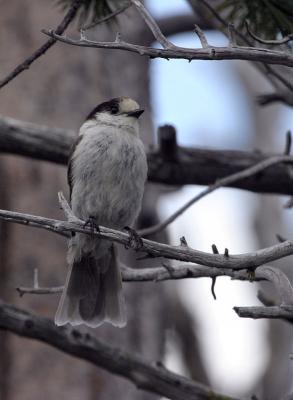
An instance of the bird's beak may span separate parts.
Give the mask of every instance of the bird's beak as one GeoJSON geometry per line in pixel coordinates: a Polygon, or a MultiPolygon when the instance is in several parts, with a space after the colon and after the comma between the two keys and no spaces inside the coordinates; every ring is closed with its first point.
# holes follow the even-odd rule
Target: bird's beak
{"type": "Polygon", "coordinates": [[[139,118],[140,116],[144,111],[143,109],[139,109],[135,110],[128,112],[125,113],[126,115],[132,117],[139,118]]]}

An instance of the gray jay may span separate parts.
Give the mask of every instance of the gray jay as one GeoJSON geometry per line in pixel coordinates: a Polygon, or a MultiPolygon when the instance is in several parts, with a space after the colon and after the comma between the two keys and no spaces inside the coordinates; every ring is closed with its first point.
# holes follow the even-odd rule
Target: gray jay
{"type": "MultiPolygon", "coordinates": [[[[71,205],[74,215],[85,221],[93,220],[95,224],[116,229],[121,229],[127,226],[132,226],[140,210],[147,173],[147,163],[143,144],[139,137],[139,129],[138,118],[144,112],[135,101],[127,97],[120,97],[100,104],[89,114],[81,128],[69,161],[68,178],[71,205]]],[[[55,324],[62,325],[69,323],[74,326],[83,323],[91,327],[96,327],[104,322],[108,322],[117,327],[123,327],[126,323],[125,305],[122,290],[121,276],[114,246],[111,242],[80,233],[75,233],[70,240],[67,259],[69,267],[65,284],[55,318],[55,324]]]]}

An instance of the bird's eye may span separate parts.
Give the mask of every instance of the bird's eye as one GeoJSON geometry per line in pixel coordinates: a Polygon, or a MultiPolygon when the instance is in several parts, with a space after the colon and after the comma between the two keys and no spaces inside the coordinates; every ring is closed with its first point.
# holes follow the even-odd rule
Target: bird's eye
{"type": "Polygon", "coordinates": [[[118,107],[113,106],[112,108],[111,106],[111,114],[117,114],[118,112],[118,107]]]}

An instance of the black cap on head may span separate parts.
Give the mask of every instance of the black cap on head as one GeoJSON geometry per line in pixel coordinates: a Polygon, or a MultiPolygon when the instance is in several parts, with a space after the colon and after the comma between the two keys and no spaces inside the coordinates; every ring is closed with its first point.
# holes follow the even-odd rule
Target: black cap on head
{"type": "Polygon", "coordinates": [[[128,97],[118,97],[102,103],[95,107],[89,114],[86,119],[87,120],[94,119],[97,113],[106,112],[113,115],[126,115],[132,117],[138,118],[142,114],[144,110],[140,109],[137,102],[128,97]]]}
{"type": "Polygon", "coordinates": [[[118,113],[119,113],[120,108],[119,107],[119,102],[120,104],[119,98],[115,98],[111,100],[110,101],[104,102],[95,107],[89,114],[86,118],[86,120],[94,119],[96,114],[96,113],[103,112],[109,112],[109,113],[114,115],[118,113]]]}

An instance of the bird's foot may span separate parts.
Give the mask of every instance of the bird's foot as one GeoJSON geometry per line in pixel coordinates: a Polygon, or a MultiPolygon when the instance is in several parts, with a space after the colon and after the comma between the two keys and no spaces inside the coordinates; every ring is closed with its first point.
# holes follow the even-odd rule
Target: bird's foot
{"type": "Polygon", "coordinates": [[[100,233],[100,229],[98,223],[97,225],[96,218],[93,216],[88,216],[90,217],[86,220],[84,224],[84,228],[89,227],[90,227],[90,228],[94,234],[95,230],[96,231],[99,233],[100,233]]]}
{"type": "Polygon", "coordinates": [[[126,248],[131,248],[135,250],[140,250],[143,246],[143,242],[141,236],[133,229],[127,226],[122,229],[125,231],[129,234],[129,241],[127,246],[126,244],[126,248]]]}

